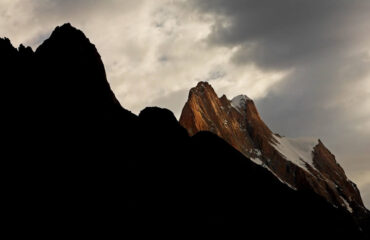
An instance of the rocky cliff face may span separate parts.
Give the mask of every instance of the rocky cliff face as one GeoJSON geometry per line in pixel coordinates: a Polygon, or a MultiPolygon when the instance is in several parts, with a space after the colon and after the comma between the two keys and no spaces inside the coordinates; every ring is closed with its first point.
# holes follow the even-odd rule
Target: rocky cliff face
{"type": "Polygon", "coordinates": [[[231,100],[227,99],[224,94],[220,99],[211,86],[206,82],[200,82],[196,87],[191,89],[188,100],[183,109],[180,119],[180,124],[186,128],[189,134],[193,135],[201,131],[210,131],[221,137],[247,157],[270,170],[280,180],[294,189],[313,191],[323,197],[336,207],[342,207],[360,217],[367,212],[363,204],[359,191],[354,183],[347,178],[344,171],[336,161],[335,157],[324,145],[320,140],[307,138],[295,139],[283,137],[272,132],[261,119],[253,101],[246,96],[240,95],[231,100]]]}

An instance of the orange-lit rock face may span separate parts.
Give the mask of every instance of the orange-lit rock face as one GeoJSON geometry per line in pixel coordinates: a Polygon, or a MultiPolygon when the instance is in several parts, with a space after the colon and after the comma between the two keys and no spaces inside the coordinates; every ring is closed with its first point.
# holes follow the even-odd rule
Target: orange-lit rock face
{"type": "Polygon", "coordinates": [[[335,157],[323,144],[320,140],[319,143],[316,147],[315,145],[314,153],[313,162],[316,168],[326,179],[330,179],[336,186],[339,192],[342,192],[344,196],[347,196],[346,200],[357,204],[363,207],[363,203],[358,189],[354,186],[352,182],[348,180],[342,167],[336,162],[335,157]]]}
{"type": "Polygon", "coordinates": [[[242,114],[232,107],[229,100],[224,96],[219,99],[212,87],[208,83],[200,82],[197,87],[190,90],[189,99],[184,108],[180,120],[180,124],[186,128],[191,136],[200,131],[211,131],[224,139],[238,150],[247,156],[249,150],[254,148],[254,144],[250,137],[246,128],[247,126],[242,114]]]}
{"type": "Polygon", "coordinates": [[[196,87],[191,89],[188,100],[183,109],[180,119],[180,124],[185,127],[190,135],[193,135],[200,131],[209,131],[216,134],[253,161],[266,167],[283,182],[296,189],[307,189],[315,192],[322,196],[334,205],[344,207],[348,210],[358,212],[365,211],[358,188],[352,182],[348,180],[343,170],[336,161],[334,155],[318,140],[310,142],[312,148],[307,150],[305,144],[280,137],[279,135],[273,134],[260,117],[253,101],[245,96],[239,96],[230,101],[224,96],[219,98],[211,86],[205,82],[200,82],[196,87]]]}

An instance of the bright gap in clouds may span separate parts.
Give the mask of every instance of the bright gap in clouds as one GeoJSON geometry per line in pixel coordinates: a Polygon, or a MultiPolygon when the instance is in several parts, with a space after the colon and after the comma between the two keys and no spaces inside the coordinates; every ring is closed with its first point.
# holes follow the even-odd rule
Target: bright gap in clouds
{"type": "Polygon", "coordinates": [[[188,95],[182,93],[182,98],[176,97],[174,93],[187,91],[199,81],[209,81],[214,87],[219,95],[226,94],[230,98],[241,93],[246,94],[253,98],[263,97],[271,86],[284,76],[285,71],[269,73],[262,72],[252,64],[241,66],[229,64],[236,49],[225,47],[210,47],[206,40],[211,31],[213,20],[211,15],[202,15],[188,8],[184,1],[163,0],[155,1],[148,0],[130,1],[104,1],[104,4],[89,0],[83,1],[47,1],[37,0],[24,2],[19,0],[6,1],[1,0],[1,6],[7,6],[1,16],[1,34],[9,37],[16,46],[22,43],[31,45],[34,49],[48,37],[55,26],[68,22],[82,30],[96,46],[103,59],[106,69],[108,79],[117,97],[125,108],[137,113],[147,106],[152,105],[158,105],[171,108],[178,117],[188,95]]]}

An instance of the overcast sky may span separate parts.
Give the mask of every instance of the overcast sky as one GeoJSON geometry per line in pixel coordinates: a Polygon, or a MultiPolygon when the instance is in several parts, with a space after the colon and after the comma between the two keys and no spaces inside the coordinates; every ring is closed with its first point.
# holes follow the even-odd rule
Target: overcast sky
{"type": "Polygon", "coordinates": [[[35,48],[45,40],[56,26],[68,22],[82,30],[97,47],[103,59],[111,86],[124,107],[136,113],[146,106],[155,105],[170,108],[178,117],[186,100],[189,89],[199,81],[209,81],[219,95],[226,94],[229,98],[242,93],[254,99],[263,118],[273,130],[287,136],[312,136],[320,138],[336,156],[350,178],[356,182],[368,207],[370,207],[370,16],[370,1],[362,0],[268,0],[91,0],[0,0],[0,37],[8,36],[16,47],[22,42],[35,48]]]}

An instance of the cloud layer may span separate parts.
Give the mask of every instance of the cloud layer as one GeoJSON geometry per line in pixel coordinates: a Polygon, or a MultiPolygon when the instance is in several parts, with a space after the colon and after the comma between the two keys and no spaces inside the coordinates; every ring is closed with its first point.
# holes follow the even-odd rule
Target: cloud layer
{"type": "Polygon", "coordinates": [[[293,0],[270,1],[264,0],[111,0],[100,1],[96,0],[0,0],[0,36],[8,36],[15,46],[22,43],[36,47],[47,38],[55,26],[68,22],[83,30],[99,50],[106,66],[109,81],[123,106],[137,113],[147,105],[158,105],[170,108],[178,116],[186,99],[188,90],[200,80],[210,81],[220,95],[224,93],[230,97],[244,93],[255,99],[262,116],[273,130],[289,136],[319,136],[335,154],[349,176],[358,183],[370,208],[370,149],[370,52],[370,29],[369,20],[370,2],[359,0],[323,0],[319,1],[293,0]]]}

